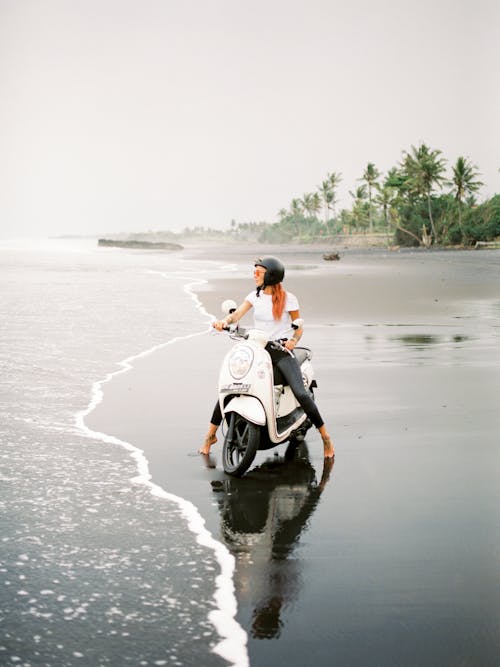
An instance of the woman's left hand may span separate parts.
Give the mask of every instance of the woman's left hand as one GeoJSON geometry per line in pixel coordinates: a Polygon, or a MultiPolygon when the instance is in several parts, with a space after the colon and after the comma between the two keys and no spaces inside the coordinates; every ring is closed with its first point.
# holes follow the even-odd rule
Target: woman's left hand
{"type": "Polygon", "coordinates": [[[296,340],[292,338],[290,339],[289,339],[284,343],[284,347],[292,352],[296,345],[296,340]]]}

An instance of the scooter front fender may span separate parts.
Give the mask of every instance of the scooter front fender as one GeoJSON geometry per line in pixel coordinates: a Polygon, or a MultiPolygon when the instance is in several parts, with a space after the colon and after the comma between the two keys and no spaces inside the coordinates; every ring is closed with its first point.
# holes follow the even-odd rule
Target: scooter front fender
{"type": "Polygon", "coordinates": [[[224,408],[224,414],[231,412],[236,412],[249,421],[255,424],[263,426],[266,422],[266,417],[264,409],[262,405],[258,399],[252,396],[239,395],[232,398],[224,408]]]}

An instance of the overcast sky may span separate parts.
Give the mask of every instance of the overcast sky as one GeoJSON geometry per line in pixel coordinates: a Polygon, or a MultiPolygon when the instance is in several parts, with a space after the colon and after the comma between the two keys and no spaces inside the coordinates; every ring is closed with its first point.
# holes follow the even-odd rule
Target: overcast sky
{"type": "Polygon", "coordinates": [[[369,161],[384,172],[400,160],[403,151],[424,141],[452,162],[462,154],[478,165],[484,184],[482,199],[500,191],[500,3],[496,0],[378,0],[42,0],[0,0],[0,237],[53,234],[85,234],[166,229],[200,225],[222,228],[235,221],[275,221],[279,210],[304,193],[314,191],[329,172],[342,172],[341,205],[350,205],[348,190],[353,190],[369,161]]]}

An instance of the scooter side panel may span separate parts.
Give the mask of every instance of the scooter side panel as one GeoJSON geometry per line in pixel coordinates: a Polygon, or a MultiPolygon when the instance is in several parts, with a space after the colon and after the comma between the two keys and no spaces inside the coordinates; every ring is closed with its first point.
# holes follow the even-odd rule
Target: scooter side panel
{"type": "Polygon", "coordinates": [[[279,407],[277,413],[277,417],[281,417],[288,414],[298,406],[298,403],[291,389],[287,386],[282,392],[279,397],[279,407]]]}
{"type": "Polygon", "coordinates": [[[261,403],[255,397],[241,395],[243,396],[236,396],[229,401],[224,410],[225,413],[232,412],[236,412],[252,423],[259,425],[265,425],[266,421],[266,417],[264,409],[261,403]]]}

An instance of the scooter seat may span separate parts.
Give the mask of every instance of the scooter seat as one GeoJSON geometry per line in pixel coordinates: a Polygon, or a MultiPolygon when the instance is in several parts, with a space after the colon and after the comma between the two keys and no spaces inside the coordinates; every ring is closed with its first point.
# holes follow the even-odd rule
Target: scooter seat
{"type": "MultiPolygon", "coordinates": [[[[300,366],[306,360],[311,357],[311,351],[307,348],[302,347],[293,349],[293,353],[297,360],[300,366]]],[[[273,373],[274,377],[273,384],[276,385],[282,385],[287,386],[288,384],[281,372],[276,366],[273,366],[273,373]]]]}

